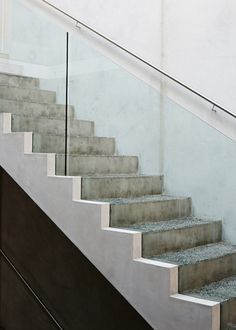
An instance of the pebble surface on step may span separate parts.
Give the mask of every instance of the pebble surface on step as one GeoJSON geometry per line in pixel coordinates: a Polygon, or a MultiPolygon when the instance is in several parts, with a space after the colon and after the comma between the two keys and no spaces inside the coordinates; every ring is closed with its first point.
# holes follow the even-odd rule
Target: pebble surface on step
{"type": "Polygon", "coordinates": [[[223,302],[227,300],[234,299],[235,299],[236,295],[236,276],[231,276],[233,277],[226,278],[220,281],[212,283],[195,290],[184,292],[184,294],[187,294],[195,297],[214,301],[223,302]]]}
{"type": "Polygon", "coordinates": [[[105,202],[107,202],[113,204],[126,204],[147,202],[158,201],[165,201],[181,199],[185,199],[187,197],[176,197],[165,195],[146,195],[144,196],[139,197],[121,198],[103,199],[99,200],[105,202]]]}
{"type": "MultiPolygon", "coordinates": [[[[147,223],[139,224],[135,224],[131,226],[127,226],[128,229],[133,230],[144,232],[159,232],[178,229],[187,228],[200,225],[207,224],[211,222],[213,222],[213,220],[207,219],[200,219],[192,217],[185,217],[187,218],[173,219],[173,220],[147,223]]],[[[214,220],[215,222],[218,220],[214,220]]]]}
{"type": "Polygon", "coordinates": [[[202,246],[181,251],[172,253],[166,253],[158,256],[154,256],[153,259],[160,260],[167,262],[168,262],[179,265],[179,266],[183,265],[194,264],[202,261],[219,258],[223,256],[232,254],[236,253],[236,246],[231,245],[223,242],[215,244],[210,244],[202,246]]]}

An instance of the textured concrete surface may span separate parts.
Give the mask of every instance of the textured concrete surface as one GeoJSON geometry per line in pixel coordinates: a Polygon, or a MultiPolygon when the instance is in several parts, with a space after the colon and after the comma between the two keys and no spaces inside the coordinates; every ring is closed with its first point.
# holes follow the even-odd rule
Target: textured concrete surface
{"type": "Polygon", "coordinates": [[[214,282],[210,284],[194,290],[187,291],[184,293],[191,295],[195,297],[202,298],[214,301],[225,302],[225,301],[235,299],[236,295],[236,276],[231,276],[233,277],[224,278],[223,280],[216,282],[214,282]]]}
{"type": "MultiPolygon", "coordinates": [[[[96,174],[136,174],[138,170],[138,158],[135,156],[98,156],[68,155],[68,174],[71,175],[96,174]]],[[[59,176],[64,173],[64,155],[56,154],[56,172],[59,176]]]]}
{"type": "MultiPolygon", "coordinates": [[[[63,119],[64,121],[65,115],[65,105],[63,104],[56,104],[38,103],[27,101],[22,101],[8,100],[0,98],[0,112],[3,113],[9,113],[21,115],[26,116],[33,116],[34,118],[43,117],[59,119],[63,119]]],[[[74,107],[70,105],[68,113],[69,117],[74,118],[74,107]]]]}
{"type": "Polygon", "coordinates": [[[223,279],[225,277],[236,274],[236,247],[222,242],[223,243],[211,244],[202,246],[177,252],[169,253],[154,257],[156,260],[160,260],[179,265],[179,291],[181,292],[202,286],[209,283],[223,279]]]}
{"type": "Polygon", "coordinates": [[[46,91],[34,89],[19,88],[17,87],[1,86],[0,84],[0,98],[13,100],[24,101],[28,101],[40,103],[55,103],[56,101],[56,93],[51,91],[46,91]]]}
{"type": "Polygon", "coordinates": [[[110,203],[110,217],[111,225],[116,227],[119,226],[124,226],[128,224],[159,221],[168,219],[185,217],[191,215],[191,199],[189,198],[168,196],[162,195],[152,195],[150,196],[143,196],[134,198],[124,199],[105,199],[102,201],[110,203]]]}
{"type": "Polygon", "coordinates": [[[143,244],[142,246],[143,256],[146,257],[164,253],[171,251],[175,251],[220,241],[222,234],[222,225],[221,221],[214,221],[205,219],[189,218],[171,220],[151,223],[137,224],[127,227],[128,229],[141,231],[143,238],[143,244]]]}
{"type": "Polygon", "coordinates": [[[231,276],[220,281],[211,283],[211,284],[205,286],[198,289],[186,292],[186,294],[196,297],[221,302],[221,330],[231,330],[235,329],[236,319],[236,276],[231,276]],[[230,326],[227,324],[229,323],[233,324],[230,326]]]}
{"type": "Polygon", "coordinates": [[[18,75],[10,74],[5,74],[1,73],[0,76],[0,86],[3,85],[11,87],[17,87],[31,89],[38,89],[39,87],[39,79],[30,77],[23,77],[18,75]]]}
{"type": "MultiPolygon", "coordinates": [[[[77,154],[85,154],[94,155],[98,154],[103,155],[114,155],[115,151],[115,138],[97,137],[68,136],[68,153],[77,154]]],[[[33,136],[33,152],[64,153],[65,151],[65,135],[48,134],[44,134],[34,133],[33,136]]]]}
{"type": "MultiPolygon", "coordinates": [[[[35,118],[31,116],[27,116],[13,115],[12,118],[12,130],[16,132],[16,131],[21,132],[37,132],[45,134],[65,134],[65,119],[59,119],[43,117],[35,118]]],[[[71,120],[69,124],[68,133],[69,135],[84,136],[92,136],[94,132],[94,126],[93,122],[80,120],[71,120]]]]}
{"type": "Polygon", "coordinates": [[[125,175],[115,176],[98,176],[82,177],[81,188],[82,199],[88,199],[92,200],[104,198],[124,198],[141,196],[154,194],[158,194],[162,193],[163,187],[163,176],[154,176],[132,175],[133,176],[125,175]]]}

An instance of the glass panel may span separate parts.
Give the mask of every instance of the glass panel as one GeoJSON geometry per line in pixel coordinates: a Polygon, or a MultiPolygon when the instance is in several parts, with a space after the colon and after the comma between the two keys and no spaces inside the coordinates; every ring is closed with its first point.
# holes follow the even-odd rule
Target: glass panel
{"type": "MultiPolygon", "coordinates": [[[[236,201],[236,173],[235,169],[236,159],[236,142],[209,125],[205,122],[170,99],[165,96],[163,104],[164,127],[162,131],[164,136],[163,161],[164,166],[163,171],[165,178],[165,187],[166,193],[176,195],[188,195],[192,198],[193,206],[193,212],[195,216],[205,216],[217,219],[223,220],[223,238],[236,244],[236,229],[235,225],[236,211],[234,206],[236,201]]],[[[212,113],[212,116],[219,117],[222,113],[216,109],[217,113],[212,113]]],[[[232,118],[231,122],[235,125],[235,119],[232,118]]],[[[230,116],[226,120],[230,120],[230,116]]]]}
{"type": "MultiPolygon", "coordinates": [[[[223,219],[227,225],[224,230],[224,238],[236,242],[236,232],[233,220],[236,216],[236,211],[234,207],[236,192],[236,174],[234,165],[236,161],[236,143],[187,110],[181,104],[181,99],[191,108],[203,108],[207,115],[219,117],[221,113],[219,109],[211,113],[212,105],[175,84],[170,84],[160,91],[152,87],[128,72],[109,58],[104,56],[89,43],[77,35],[70,35],[70,103],[74,106],[76,119],[94,121],[96,137],[115,137],[116,147],[113,155],[108,143],[104,141],[101,148],[94,149],[90,146],[82,151],[84,164],[75,154],[73,148],[70,149],[70,159],[69,172],[74,175],[107,176],[128,175],[132,174],[151,175],[164,174],[164,193],[175,196],[188,196],[192,198],[192,215],[223,219]],[[124,158],[117,170],[114,156],[138,156],[139,166],[137,173],[131,158],[124,158]],[[173,94],[180,104],[173,101],[163,91],[175,90],[173,94]]],[[[72,131],[69,138],[73,138],[72,131]]]]}
{"type": "MultiPolygon", "coordinates": [[[[70,34],[69,47],[69,85],[68,130],[68,174],[94,177],[119,176],[154,175],[165,174],[164,191],[169,194],[193,197],[193,215],[223,218],[225,223],[224,238],[236,243],[234,218],[235,218],[236,173],[234,168],[236,151],[235,142],[207,124],[185,109],[204,107],[207,113],[211,111],[212,106],[194,95],[175,85],[168,86],[165,80],[160,90],[150,86],[110,59],[114,56],[105,56],[78,34],[70,34]],[[164,92],[170,93],[171,88],[175,90],[172,101],[164,92]]],[[[34,152],[53,152],[57,153],[56,174],[65,174],[65,104],[66,92],[65,77],[66,31],[43,14],[36,12],[22,1],[14,0],[12,4],[10,36],[8,45],[9,53],[8,68],[13,67],[24,75],[40,78],[40,88],[56,92],[56,100],[53,94],[42,93],[40,98],[32,90],[34,86],[28,81],[24,91],[17,90],[13,98],[17,98],[14,105],[13,130],[34,130],[34,152]],[[33,117],[31,122],[23,120],[22,116],[33,117]],[[56,106],[55,101],[62,105],[56,106]]],[[[82,188],[82,198],[99,199],[109,195],[113,181],[104,181],[106,189],[101,192],[98,187],[97,193],[91,193],[98,183],[93,183],[88,194],[82,188]]],[[[152,190],[144,188],[140,192],[127,189],[127,181],[122,181],[120,191],[127,194],[144,194],[152,190]]],[[[1,111],[9,111],[5,95],[9,98],[10,89],[4,95],[4,88],[0,86],[1,92],[1,111]]],[[[216,109],[215,123],[222,113],[216,109]]],[[[125,195],[114,193],[113,197],[121,197],[125,195]]],[[[162,81],[163,77],[159,76],[157,80],[162,81]]]]}
{"type": "MultiPolygon", "coordinates": [[[[115,63],[110,59],[104,56],[83,40],[77,35],[70,35],[69,57],[70,87],[70,102],[75,108],[76,119],[94,121],[95,129],[95,135],[99,137],[115,137],[116,146],[114,154],[117,156],[139,156],[139,173],[152,174],[160,173],[159,164],[160,130],[160,94],[151,87],[115,63]]],[[[107,153],[111,155],[111,151],[107,145],[107,151],[104,143],[104,148],[99,152],[102,157],[107,153]]],[[[104,174],[112,174],[112,168],[106,172],[104,168],[104,174]]],[[[77,173],[72,170],[73,175],[77,173]]],[[[122,174],[122,168],[121,172],[116,174],[122,174]]]]}
{"type": "MultiPolygon", "coordinates": [[[[65,142],[65,74],[66,52],[66,31],[53,21],[51,17],[48,17],[38,9],[24,1],[16,0],[12,0],[9,9],[9,21],[10,23],[8,41],[9,46],[8,53],[8,59],[6,62],[6,72],[17,73],[23,76],[36,78],[31,81],[26,79],[17,82],[17,77],[15,80],[17,89],[11,86],[8,91],[8,95],[3,93],[3,98],[9,97],[14,102],[13,107],[7,107],[13,112],[12,123],[13,130],[19,131],[33,131],[33,152],[55,152],[64,154],[65,142]]],[[[60,174],[64,174],[64,165],[61,165],[60,174]]],[[[6,101],[1,99],[1,102],[6,104],[5,111],[7,106],[6,101]]],[[[14,84],[13,80],[10,84],[14,84]]]]}

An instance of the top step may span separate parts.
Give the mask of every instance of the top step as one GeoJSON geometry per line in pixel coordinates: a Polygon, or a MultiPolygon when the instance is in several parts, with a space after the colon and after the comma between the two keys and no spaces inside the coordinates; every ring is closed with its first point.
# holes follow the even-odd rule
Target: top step
{"type": "Polygon", "coordinates": [[[16,75],[3,73],[0,73],[0,85],[14,87],[32,89],[38,89],[39,87],[39,79],[30,77],[16,75]]]}

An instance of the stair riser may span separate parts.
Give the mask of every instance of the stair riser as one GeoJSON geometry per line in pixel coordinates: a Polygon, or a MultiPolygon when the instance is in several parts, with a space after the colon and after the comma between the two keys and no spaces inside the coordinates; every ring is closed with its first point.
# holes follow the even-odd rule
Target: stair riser
{"type": "MultiPolygon", "coordinates": [[[[38,117],[43,116],[51,118],[62,119],[66,118],[65,117],[65,106],[63,105],[49,104],[41,104],[26,102],[0,99],[0,112],[10,113],[15,114],[26,116],[33,116],[38,117]]],[[[69,107],[69,116],[70,118],[74,118],[74,109],[71,105],[71,107],[69,107]]]]}
{"type": "Polygon", "coordinates": [[[220,221],[201,225],[197,225],[193,227],[179,229],[167,230],[169,231],[143,233],[143,257],[149,257],[155,255],[161,254],[172,251],[191,248],[193,247],[220,241],[222,236],[222,225],[220,221]]]}
{"type": "Polygon", "coordinates": [[[136,223],[155,222],[164,220],[168,220],[174,218],[186,217],[191,215],[191,199],[187,198],[185,199],[162,201],[146,202],[142,203],[122,204],[112,204],[110,208],[111,210],[110,217],[111,221],[111,225],[116,227],[134,224],[136,223]]]}
{"type": "Polygon", "coordinates": [[[236,326],[228,327],[228,325],[229,323],[236,324],[236,299],[232,299],[234,300],[227,301],[222,303],[221,306],[221,330],[235,330],[236,328],[236,326]]]}
{"type": "Polygon", "coordinates": [[[162,193],[163,185],[163,179],[161,176],[152,177],[118,178],[82,178],[82,198],[90,200],[105,198],[122,198],[135,197],[147,195],[158,194],[162,193]]]}
{"type": "Polygon", "coordinates": [[[30,89],[38,89],[39,87],[39,79],[33,78],[16,76],[12,75],[8,75],[0,74],[0,85],[5,85],[13,87],[27,88],[30,89]]]}
{"type": "MultiPolygon", "coordinates": [[[[79,137],[72,137],[68,139],[68,153],[79,154],[88,154],[113,155],[115,151],[115,139],[110,138],[99,138],[93,137],[95,138],[79,137]]],[[[61,135],[62,136],[56,135],[50,135],[34,134],[33,139],[33,152],[64,153],[65,151],[65,137],[61,135]]]]}
{"type": "MultiPolygon", "coordinates": [[[[36,132],[44,134],[52,134],[65,135],[65,122],[64,120],[41,118],[35,118],[12,115],[12,131],[21,132],[36,132]]],[[[94,126],[93,122],[75,120],[77,121],[73,121],[72,127],[68,130],[68,134],[73,135],[88,136],[92,136],[94,132],[94,126]]]]}
{"type": "MultiPolygon", "coordinates": [[[[127,174],[136,174],[138,169],[138,161],[137,157],[128,157],[130,156],[124,157],[90,157],[68,156],[68,175],[81,175],[92,174],[90,175],[99,174],[118,174],[122,173],[127,174]]],[[[56,160],[56,172],[59,176],[64,174],[64,163],[65,163],[63,155],[57,155],[56,160]]]]}
{"type": "Polygon", "coordinates": [[[179,269],[179,292],[184,292],[182,291],[190,290],[209,284],[209,283],[218,281],[222,279],[236,274],[236,254],[230,254],[232,255],[227,255],[223,257],[218,258],[200,262],[195,264],[180,266],[179,269]]]}
{"type": "Polygon", "coordinates": [[[0,86],[0,98],[13,100],[20,101],[24,101],[40,103],[55,103],[56,101],[56,94],[55,92],[47,91],[42,91],[31,89],[24,89],[9,87],[4,86],[0,86]]]}

